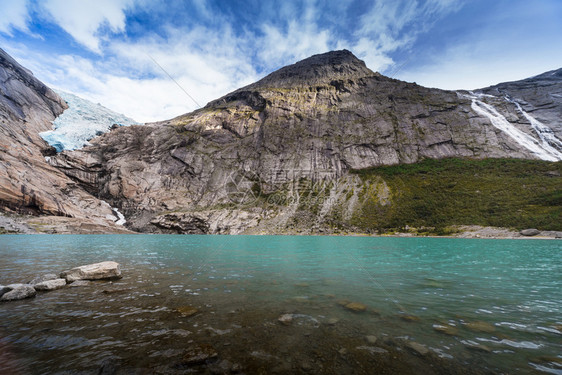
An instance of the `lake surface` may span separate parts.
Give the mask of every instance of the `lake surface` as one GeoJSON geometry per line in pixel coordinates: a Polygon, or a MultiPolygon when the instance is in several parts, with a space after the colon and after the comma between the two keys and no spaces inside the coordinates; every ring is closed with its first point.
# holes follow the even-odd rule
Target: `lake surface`
{"type": "Polygon", "coordinates": [[[409,373],[562,373],[562,241],[534,240],[482,240],[456,239],[277,236],[79,235],[0,235],[0,285],[28,281],[37,275],[63,271],[75,266],[109,260],[120,262],[124,278],[112,282],[104,281],[38,294],[34,299],[0,303],[0,372],[28,374],[232,373],[261,374],[323,373],[332,374],[409,373]],[[365,305],[366,311],[356,312],[344,307],[353,301],[365,305]]]}

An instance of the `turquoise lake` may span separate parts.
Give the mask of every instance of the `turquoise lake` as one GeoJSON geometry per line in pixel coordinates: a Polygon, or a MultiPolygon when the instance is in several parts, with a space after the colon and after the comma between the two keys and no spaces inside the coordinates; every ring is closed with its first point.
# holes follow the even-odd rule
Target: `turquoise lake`
{"type": "Polygon", "coordinates": [[[562,374],[562,240],[508,240],[299,236],[61,235],[1,235],[0,240],[0,285],[24,282],[44,273],[57,273],[76,266],[108,260],[120,262],[123,278],[114,282],[104,281],[37,294],[36,298],[0,304],[0,373],[21,374],[154,374],[213,373],[278,374],[467,373],[503,373],[562,374]],[[189,359],[190,353],[208,355],[198,362],[189,359]],[[358,303],[364,311],[351,311],[352,302],[358,303]]]}

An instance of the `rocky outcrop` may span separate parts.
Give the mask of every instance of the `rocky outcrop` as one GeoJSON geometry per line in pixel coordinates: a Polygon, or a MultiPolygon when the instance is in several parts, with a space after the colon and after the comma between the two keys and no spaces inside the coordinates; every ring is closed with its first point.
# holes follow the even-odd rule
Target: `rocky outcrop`
{"type": "MultiPolygon", "coordinates": [[[[20,65],[4,51],[0,50],[0,211],[35,215],[53,215],[59,217],[75,218],[74,224],[89,223],[105,226],[105,232],[112,231],[115,216],[110,206],[85,191],[58,169],[48,164],[45,159],[54,152],[38,134],[51,129],[53,120],[64,111],[67,105],[59,96],[33,76],[31,72],[20,65]]],[[[77,227],[74,232],[82,232],[77,227]]]]}
{"type": "MultiPolygon", "coordinates": [[[[163,122],[117,129],[92,141],[93,145],[78,151],[61,153],[50,159],[50,164],[58,168],[87,190],[122,208],[131,229],[146,232],[182,233],[279,233],[290,227],[319,227],[330,217],[350,217],[360,204],[357,181],[348,171],[380,166],[414,162],[427,158],[461,157],[480,158],[496,157],[539,158],[542,154],[532,150],[498,125],[483,108],[492,99],[504,103],[495,106],[510,125],[532,138],[534,129],[516,105],[503,98],[490,97],[479,94],[431,89],[389,78],[373,72],[348,51],[337,51],[315,56],[279,70],[255,83],[235,91],[191,113],[163,122]]],[[[381,180],[375,189],[383,205],[390,203],[392,194],[381,180]]]]}
{"type": "Polygon", "coordinates": [[[66,280],[66,282],[71,283],[77,280],[90,280],[113,279],[117,279],[121,278],[121,273],[120,266],[117,262],[109,261],[76,267],[61,273],[60,277],[66,280]]]}

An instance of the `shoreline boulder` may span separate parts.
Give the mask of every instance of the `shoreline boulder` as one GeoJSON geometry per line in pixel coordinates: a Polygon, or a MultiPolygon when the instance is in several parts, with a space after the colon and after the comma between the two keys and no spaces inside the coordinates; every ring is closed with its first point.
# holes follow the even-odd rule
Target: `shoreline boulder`
{"type": "Polygon", "coordinates": [[[520,234],[524,236],[535,236],[540,234],[541,233],[538,229],[532,228],[528,229],[524,229],[520,231],[520,234]]]}
{"type": "Polygon", "coordinates": [[[119,263],[111,261],[106,261],[99,263],[91,264],[73,268],[67,271],[63,271],[60,275],[61,278],[66,279],[66,282],[70,283],[77,280],[90,280],[113,279],[117,279],[122,278],[119,263]]]}

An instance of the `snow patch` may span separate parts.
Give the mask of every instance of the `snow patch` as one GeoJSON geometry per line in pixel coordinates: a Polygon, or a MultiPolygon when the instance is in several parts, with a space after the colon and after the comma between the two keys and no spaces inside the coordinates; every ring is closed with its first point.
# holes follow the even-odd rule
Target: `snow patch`
{"type": "Polygon", "coordinates": [[[39,134],[48,144],[56,148],[57,152],[65,150],[72,150],[81,148],[89,144],[89,140],[106,132],[115,124],[122,126],[126,126],[138,124],[137,122],[121,114],[116,113],[102,106],[68,93],[57,90],[57,94],[63,98],[67,103],[69,108],[53,121],[54,130],[43,132],[39,134]]]}
{"type": "Polygon", "coordinates": [[[542,160],[553,161],[562,160],[562,155],[556,150],[551,147],[547,148],[543,147],[543,143],[518,129],[512,124],[492,106],[478,99],[482,98],[483,94],[475,94],[471,92],[470,95],[460,94],[463,96],[472,100],[471,108],[479,114],[489,119],[493,126],[504,132],[517,142],[517,143],[525,148],[542,160]]]}

